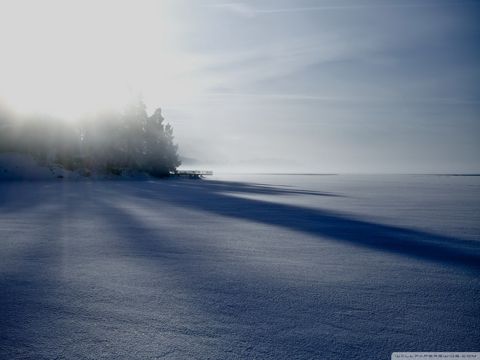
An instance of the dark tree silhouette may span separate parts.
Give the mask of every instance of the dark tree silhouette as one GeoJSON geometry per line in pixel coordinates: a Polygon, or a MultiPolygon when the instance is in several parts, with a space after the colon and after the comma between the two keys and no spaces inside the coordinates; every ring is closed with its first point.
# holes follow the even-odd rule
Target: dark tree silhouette
{"type": "Polygon", "coordinates": [[[174,171],[180,164],[177,152],[177,145],[174,144],[173,139],[173,130],[170,124],[163,125],[164,119],[160,107],[147,119],[145,131],[145,168],[151,175],[158,176],[164,176],[174,171]]]}
{"type": "Polygon", "coordinates": [[[12,114],[0,109],[0,152],[17,152],[29,154],[42,164],[57,163],[69,170],[78,170],[87,175],[93,173],[106,173],[116,175],[127,173],[143,172],[158,177],[163,177],[173,173],[180,164],[177,145],[174,143],[173,130],[170,124],[165,124],[160,108],[149,117],[146,111],[146,106],[140,98],[128,104],[122,113],[108,112],[86,117],[75,123],[68,123],[55,119],[37,116],[19,119],[14,118],[12,114]]]}

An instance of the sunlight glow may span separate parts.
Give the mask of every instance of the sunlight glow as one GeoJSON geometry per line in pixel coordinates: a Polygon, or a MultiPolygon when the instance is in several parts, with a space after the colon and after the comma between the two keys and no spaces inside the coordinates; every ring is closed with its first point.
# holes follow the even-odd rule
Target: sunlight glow
{"type": "Polygon", "coordinates": [[[2,46],[2,55],[0,59],[0,98],[15,109],[25,112],[43,112],[66,117],[73,116],[100,108],[116,108],[123,105],[132,92],[140,92],[149,101],[175,101],[181,88],[192,89],[185,83],[179,84],[179,78],[188,79],[183,73],[188,73],[190,66],[186,58],[180,55],[170,33],[174,31],[174,25],[169,24],[169,3],[156,1],[84,1],[80,2],[53,0],[41,1],[20,1],[0,1],[0,42],[2,46]]]}

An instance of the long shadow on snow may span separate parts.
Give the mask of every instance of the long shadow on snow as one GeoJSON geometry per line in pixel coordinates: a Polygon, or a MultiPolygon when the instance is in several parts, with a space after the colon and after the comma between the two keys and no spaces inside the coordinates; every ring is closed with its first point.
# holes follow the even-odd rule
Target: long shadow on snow
{"type": "MultiPolygon", "coordinates": [[[[59,270],[61,266],[63,241],[59,226],[68,216],[68,212],[63,207],[62,201],[56,201],[56,208],[43,211],[36,221],[45,225],[42,229],[35,233],[35,240],[27,247],[21,249],[20,253],[16,254],[14,262],[18,265],[0,272],[0,358],[45,359],[57,358],[54,354],[63,353],[64,349],[59,345],[63,341],[67,341],[63,326],[58,320],[58,313],[64,311],[68,306],[67,301],[60,306],[58,301],[55,306],[51,303],[51,299],[65,296],[71,289],[59,280],[59,270]]],[[[22,214],[23,209],[7,206],[7,211],[22,214]]],[[[46,200],[50,205],[55,202],[53,198],[46,200]]],[[[62,200],[62,194],[55,199],[62,200]]],[[[26,197],[30,196],[27,190],[26,197]]]]}
{"type": "MultiPolygon", "coordinates": [[[[215,345],[216,351],[211,357],[219,358],[231,356],[273,358],[366,358],[373,353],[383,359],[396,347],[405,345],[413,335],[405,335],[395,327],[389,329],[384,327],[384,321],[396,311],[389,298],[379,302],[374,293],[362,296],[359,302],[376,308],[354,317],[343,315],[355,310],[351,299],[358,295],[355,288],[337,289],[325,284],[315,288],[292,284],[288,286],[248,272],[237,263],[231,263],[232,269],[217,269],[214,262],[204,261],[202,257],[195,256],[198,250],[195,245],[185,247],[175,239],[175,234],[166,232],[162,225],[144,222],[141,216],[116,205],[121,203],[132,204],[136,199],[143,210],[168,212],[168,208],[160,207],[155,203],[158,198],[164,206],[166,198],[173,204],[270,224],[279,225],[279,216],[310,216],[300,228],[289,223],[281,225],[295,230],[314,231],[315,227],[306,227],[309,221],[329,222],[335,219],[337,225],[359,226],[375,229],[379,226],[382,234],[387,230],[395,234],[391,227],[372,224],[350,219],[340,219],[336,216],[312,210],[235,198],[210,192],[201,194],[208,186],[197,186],[165,183],[154,185],[148,191],[132,182],[130,190],[120,194],[113,191],[107,197],[100,196],[105,218],[118,233],[118,240],[128,247],[134,258],[140,253],[142,261],[149,261],[159,272],[158,277],[165,270],[177,274],[178,287],[190,293],[185,301],[209,315],[209,321],[199,327],[195,322],[174,324],[172,331],[186,332],[191,335],[223,339],[221,343],[215,345]],[[171,186],[181,186],[182,191],[173,195],[171,186]],[[359,334],[357,341],[351,341],[351,333],[359,334]],[[205,207],[206,202],[214,202],[216,206],[205,207]],[[240,215],[251,210],[257,215],[240,215]],[[270,215],[261,215],[260,207],[270,215]],[[222,324],[232,324],[231,329],[222,324]],[[198,201],[205,205],[193,205],[198,201]]],[[[472,338],[466,337],[459,338],[459,330],[452,330],[448,338],[423,345],[438,349],[458,348],[472,345],[472,338]]],[[[410,231],[392,228],[396,231],[410,231]]],[[[413,232],[419,236],[424,233],[413,232]]]]}
{"type": "Polygon", "coordinates": [[[167,181],[159,183],[140,184],[135,182],[126,184],[131,189],[128,195],[153,201],[157,198],[174,204],[220,215],[273,225],[371,248],[377,250],[475,269],[480,269],[480,247],[475,242],[394,226],[381,224],[358,219],[330,211],[313,209],[296,206],[243,198],[230,195],[228,193],[261,194],[276,195],[301,194],[324,196],[336,196],[333,194],[293,190],[269,186],[235,182],[211,181],[196,182],[190,181],[167,181]]]}
{"type": "MultiPolygon", "coordinates": [[[[191,357],[207,355],[196,353],[196,342],[203,342],[206,338],[211,340],[208,356],[214,359],[233,358],[253,358],[276,359],[339,358],[345,355],[357,354],[359,350],[355,344],[348,343],[344,336],[345,329],[361,328],[364,333],[377,331],[384,310],[369,315],[369,320],[374,319],[373,324],[368,322],[358,323],[355,318],[348,318],[337,312],[324,310],[335,308],[350,309],[350,296],[332,296],[333,288],[312,289],[308,287],[292,285],[287,287],[268,278],[257,277],[244,271],[243,265],[218,271],[214,262],[207,261],[196,255],[201,243],[196,247],[185,247],[162,227],[148,226],[142,218],[117,205],[118,196],[106,199],[104,195],[98,198],[104,219],[112,225],[111,229],[118,232],[117,240],[122,247],[126,246],[129,256],[145,264],[150,263],[155,272],[152,277],[174,277],[179,291],[187,294],[179,300],[174,292],[161,290],[161,296],[171,297],[172,304],[159,303],[160,311],[174,314],[173,321],[167,322],[152,318],[150,326],[159,331],[168,331],[175,334],[192,336],[186,347],[191,357]],[[180,301],[193,310],[189,318],[175,312],[175,303],[180,301]],[[202,315],[206,317],[200,322],[197,317],[202,315]]],[[[387,356],[389,352],[383,348],[384,341],[375,336],[366,336],[362,340],[368,342],[366,349],[387,356]]],[[[157,352],[168,350],[169,344],[157,343],[157,352]]],[[[397,334],[391,334],[390,343],[394,343],[397,334]]],[[[121,201],[125,200],[124,196],[119,196],[121,201]]]]}
{"type": "MultiPolygon", "coordinates": [[[[332,323],[337,319],[326,319],[322,310],[329,300],[303,292],[288,290],[274,283],[245,278],[244,271],[219,273],[212,265],[196,255],[198,249],[184,246],[175,238],[175,234],[169,233],[162,227],[152,227],[145,223],[142,218],[119,206],[117,200],[125,201],[124,196],[113,196],[109,197],[100,196],[98,204],[104,219],[111,224],[111,230],[118,232],[117,241],[120,246],[128,249],[128,256],[145,264],[149,263],[154,270],[153,278],[174,277],[177,289],[173,290],[158,289],[162,292],[157,296],[171,297],[171,303],[159,302],[159,311],[170,313],[174,320],[157,319],[153,314],[149,326],[159,332],[167,331],[180,336],[190,336],[190,342],[185,345],[190,358],[203,357],[208,355],[196,353],[198,343],[205,343],[205,339],[209,339],[208,356],[214,359],[221,358],[251,358],[253,353],[266,359],[287,358],[310,358],[332,350],[325,348],[332,339],[319,336],[321,331],[315,329],[321,318],[332,323]],[[312,329],[313,334],[288,332],[293,326],[298,327],[300,323],[302,328],[312,329]],[[177,313],[176,305],[179,302],[192,309],[190,314],[177,313]],[[292,304],[303,311],[292,312],[292,304]],[[176,290],[186,294],[179,299],[176,290]]],[[[169,342],[156,344],[158,353],[169,351],[169,342]]]]}
{"type": "Polygon", "coordinates": [[[49,181],[23,182],[24,181],[0,181],[0,213],[9,213],[24,210],[29,210],[41,206],[58,195],[58,189],[65,185],[59,182],[49,181]]]}

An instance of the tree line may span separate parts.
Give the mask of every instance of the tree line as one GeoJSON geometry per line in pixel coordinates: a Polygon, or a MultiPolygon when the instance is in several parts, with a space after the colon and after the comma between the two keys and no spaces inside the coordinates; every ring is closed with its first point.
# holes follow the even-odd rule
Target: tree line
{"type": "Polygon", "coordinates": [[[56,163],[68,170],[79,171],[87,176],[95,173],[102,173],[116,175],[128,173],[143,172],[156,177],[163,177],[173,173],[181,163],[178,154],[178,147],[174,142],[173,127],[165,121],[159,108],[149,117],[145,105],[141,100],[131,102],[122,112],[110,111],[85,117],[74,122],[70,122],[43,116],[19,116],[0,108],[0,152],[12,152],[29,154],[42,165],[56,163]]]}

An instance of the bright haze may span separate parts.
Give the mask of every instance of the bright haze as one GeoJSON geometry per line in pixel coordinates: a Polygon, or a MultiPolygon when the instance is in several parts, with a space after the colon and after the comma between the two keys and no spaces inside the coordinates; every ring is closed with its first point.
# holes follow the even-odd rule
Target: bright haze
{"type": "Polygon", "coordinates": [[[150,111],[161,105],[167,120],[173,125],[185,168],[259,172],[434,173],[480,173],[480,66],[480,1],[451,0],[259,1],[46,1],[0,0],[0,100],[18,111],[48,113],[68,119],[103,108],[121,107],[132,93],[141,94],[150,111]]]}

